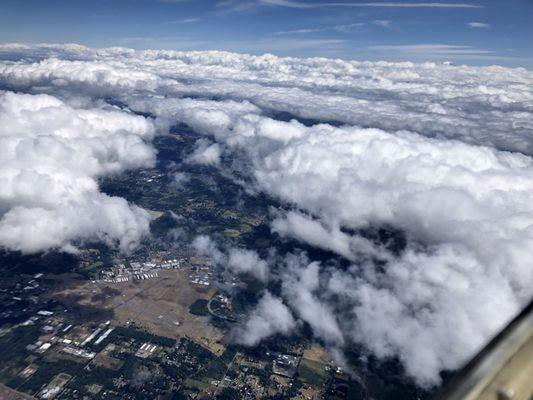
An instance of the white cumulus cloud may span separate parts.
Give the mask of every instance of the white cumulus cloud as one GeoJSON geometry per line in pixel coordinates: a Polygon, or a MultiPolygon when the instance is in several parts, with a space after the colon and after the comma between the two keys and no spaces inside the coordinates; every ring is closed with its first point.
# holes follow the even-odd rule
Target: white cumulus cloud
{"type": "Polygon", "coordinates": [[[288,334],[296,327],[296,323],[290,311],[281,299],[272,295],[267,291],[259,302],[256,308],[251,314],[245,324],[234,332],[238,343],[249,346],[255,345],[264,339],[276,334],[288,334]]]}
{"type": "Polygon", "coordinates": [[[3,92],[0,96],[0,196],[0,245],[10,249],[33,252],[55,248],[73,250],[73,242],[84,240],[101,240],[111,245],[117,244],[124,251],[131,251],[148,232],[150,217],[146,211],[127,203],[124,199],[107,196],[99,191],[96,178],[131,168],[152,165],[155,159],[155,152],[144,140],[151,138],[155,131],[153,124],[144,118],[119,111],[99,109],[76,109],[49,95],[28,95],[3,92]]]}

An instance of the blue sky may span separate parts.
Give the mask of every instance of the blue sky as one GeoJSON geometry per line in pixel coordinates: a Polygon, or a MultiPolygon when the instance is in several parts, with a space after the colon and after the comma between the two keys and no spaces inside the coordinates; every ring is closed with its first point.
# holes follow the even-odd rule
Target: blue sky
{"type": "Polygon", "coordinates": [[[319,56],[363,60],[451,61],[476,65],[497,64],[533,68],[533,0],[442,0],[434,1],[272,0],[0,0],[0,41],[33,43],[44,42],[62,43],[73,42],[95,47],[122,46],[140,49],[150,48],[184,50],[226,50],[254,54],[271,53],[283,56],[319,56]]]}

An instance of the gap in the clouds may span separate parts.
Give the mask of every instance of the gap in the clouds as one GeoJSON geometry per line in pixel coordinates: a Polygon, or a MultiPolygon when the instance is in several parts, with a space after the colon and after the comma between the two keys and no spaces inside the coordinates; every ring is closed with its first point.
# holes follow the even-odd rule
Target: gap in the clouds
{"type": "Polygon", "coordinates": [[[327,124],[336,127],[340,127],[346,124],[340,121],[330,120],[325,120],[310,118],[304,118],[285,111],[269,110],[264,110],[266,116],[279,121],[286,122],[290,122],[291,120],[295,120],[305,126],[308,127],[321,124],[327,124]]]}
{"type": "MultiPolygon", "coordinates": [[[[283,204],[265,193],[255,189],[251,192],[245,189],[254,185],[244,170],[235,168],[234,158],[239,158],[239,153],[223,158],[221,167],[190,164],[185,161],[192,152],[196,141],[206,136],[199,134],[186,124],[181,123],[171,127],[167,135],[158,136],[152,141],[158,155],[155,168],[146,170],[136,170],[127,172],[118,176],[103,178],[100,183],[102,191],[109,195],[122,197],[131,202],[146,209],[165,212],[164,216],[152,223],[152,233],[156,235],[165,228],[182,229],[185,235],[180,238],[183,242],[191,241],[196,234],[208,234],[217,236],[226,241],[231,239],[222,234],[228,230],[219,223],[219,217],[209,210],[229,209],[248,214],[259,215],[264,219],[248,233],[239,236],[238,242],[243,246],[255,249],[262,255],[266,255],[269,248],[275,248],[282,254],[299,249],[305,251],[311,259],[323,261],[335,258],[339,259],[339,267],[345,269],[350,265],[349,261],[336,255],[333,251],[312,246],[304,242],[289,238],[281,238],[278,234],[271,231],[270,222],[272,209],[289,211],[293,206],[283,204]],[[214,206],[203,207],[180,223],[170,216],[169,212],[180,214],[180,205],[192,200],[196,203],[207,205],[212,202],[214,206]],[[175,174],[187,175],[187,181],[175,187],[175,174]],[[200,229],[188,229],[200,225],[200,229]],[[163,205],[165,210],[156,209],[163,205]]],[[[341,231],[351,236],[359,236],[369,240],[377,246],[382,246],[393,254],[398,255],[407,247],[407,239],[403,232],[390,226],[370,226],[358,229],[341,227],[341,231]]],[[[293,118],[292,114],[287,113],[283,115],[289,120],[293,118]]],[[[116,106],[125,107],[124,103],[114,102],[116,106]]],[[[307,120],[309,125],[320,121],[307,120]]],[[[154,117],[147,113],[146,117],[154,117]]]]}
{"type": "MultiPolygon", "coordinates": [[[[184,93],[182,99],[186,99],[218,102],[223,101],[239,101],[237,102],[248,101],[263,110],[263,115],[272,119],[284,122],[288,122],[292,120],[295,120],[305,126],[309,127],[320,124],[328,124],[332,126],[339,127],[346,124],[344,122],[335,120],[323,119],[307,118],[299,116],[287,111],[282,111],[271,108],[265,108],[251,100],[232,95],[205,95],[190,93],[184,93]]],[[[183,127],[187,126],[184,123],[179,125],[183,127]]],[[[194,132],[192,129],[187,127],[191,131],[194,132]]],[[[143,115],[141,112],[139,115],[143,115]]]]}
{"type": "MultiPolygon", "coordinates": [[[[271,108],[267,108],[255,103],[254,101],[246,98],[242,98],[232,95],[209,95],[207,96],[199,94],[186,93],[180,98],[194,100],[213,101],[217,102],[222,101],[249,101],[250,103],[255,105],[262,110],[264,116],[283,122],[290,122],[291,120],[295,120],[305,126],[308,127],[321,124],[327,124],[336,127],[346,125],[346,123],[341,121],[329,119],[324,119],[308,118],[302,117],[288,111],[282,111],[271,108]]],[[[181,127],[186,127],[191,133],[195,132],[184,124],[180,124],[181,127]]],[[[149,113],[138,113],[140,115],[147,116],[151,116],[149,113]]],[[[123,103],[120,103],[125,107],[127,106],[123,103]]],[[[118,103],[114,102],[113,103],[118,105],[118,103]]]]}
{"type": "MultiPolygon", "coordinates": [[[[156,167],[152,170],[138,170],[101,180],[101,190],[106,194],[123,197],[129,201],[149,210],[154,209],[154,204],[164,203],[168,210],[179,213],[178,209],[171,210],[175,206],[192,199],[196,202],[214,202],[216,208],[222,208],[260,215],[264,218],[262,223],[254,227],[251,233],[239,236],[238,242],[247,247],[257,249],[261,255],[265,255],[268,248],[273,247],[283,254],[299,249],[305,251],[313,260],[339,259],[339,266],[343,268],[349,267],[349,261],[326,249],[322,249],[288,237],[281,238],[277,233],[271,231],[272,210],[278,210],[284,213],[294,209],[295,205],[284,204],[267,193],[256,188],[252,178],[246,169],[247,156],[237,149],[222,157],[220,166],[199,165],[187,163],[187,157],[193,152],[196,141],[205,137],[183,122],[169,128],[169,134],[158,136],[153,140],[153,145],[157,151],[156,167]],[[131,184],[132,180],[139,181],[139,175],[156,174],[157,178],[141,185],[131,184]],[[189,179],[178,188],[173,187],[175,174],[185,174],[189,179]],[[116,186],[125,176],[128,183],[116,186]],[[239,159],[243,164],[236,163],[239,159]]],[[[400,255],[407,247],[408,238],[404,232],[392,226],[382,225],[371,225],[358,228],[340,227],[340,231],[354,237],[362,237],[396,256],[400,255]]],[[[210,228],[199,231],[193,230],[187,235],[189,242],[197,233],[218,235],[225,240],[229,239],[219,233],[225,229],[216,223],[217,217],[207,210],[200,210],[196,216],[187,220],[187,224],[196,225],[201,218],[210,228]]],[[[289,113],[278,113],[276,117],[290,120],[297,117],[289,113]]],[[[324,121],[304,119],[299,121],[310,126],[324,121]]],[[[167,224],[177,226],[176,222],[166,214],[167,224]]],[[[114,102],[115,106],[126,107],[124,103],[114,102]]],[[[152,114],[145,113],[144,117],[155,118],[152,114]]]]}
{"type": "MultiPolygon", "coordinates": [[[[156,230],[159,230],[158,225],[163,224],[174,227],[182,226],[188,233],[187,238],[183,237],[184,242],[190,241],[197,233],[215,235],[226,231],[226,227],[220,224],[218,210],[223,209],[232,210],[236,212],[260,216],[261,220],[250,232],[239,236],[238,240],[242,245],[258,249],[259,253],[266,254],[269,247],[275,247],[286,253],[298,246],[317,259],[328,259],[336,254],[323,250],[289,239],[280,239],[279,235],[271,232],[269,224],[269,216],[271,208],[282,209],[283,205],[266,193],[257,191],[247,191],[243,185],[249,177],[233,167],[231,157],[223,161],[223,168],[186,163],[186,159],[193,151],[195,142],[202,137],[184,123],[170,128],[170,134],[156,137],[153,142],[157,154],[156,167],[151,169],[129,171],[117,176],[108,177],[100,179],[100,190],[109,195],[122,197],[135,204],[146,209],[166,212],[164,218],[157,220],[156,230]],[[181,222],[169,218],[168,212],[180,214],[182,205],[192,201],[198,206],[198,210],[181,222]],[[186,182],[175,185],[175,174],[184,174],[187,178],[186,182]],[[187,229],[200,225],[200,229],[187,229]]],[[[224,240],[233,240],[223,235],[224,240]]]]}
{"type": "Polygon", "coordinates": [[[187,236],[182,238],[184,242],[190,241],[196,234],[212,234],[218,232],[224,233],[233,229],[239,229],[238,220],[232,222],[230,214],[247,215],[252,225],[248,223],[243,235],[250,243],[255,241],[253,231],[260,230],[261,234],[270,230],[263,220],[272,202],[263,194],[252,195],[247,192],[229,176],[223,173],[219,168],[203,165],[197,165],[186,162],[188,156],[193,152],[196,141],[201,137],[185,125],[178,125],[170,128],[170,134],[157,136],[152,143],[158,154],[155,168],[132,171],[120,175],[102,179],[100,183],[101,190],[106,194],[123,197],[129,201],[147,209],[166,213],[165,220],[177,227],[182,227],[187,236]],[[172,213],[183,217],[183,221],[172,222],[168,217],[172,213]],[[228,210],[228,218],[220,214],[220,210],[228,210]]]}
{"type": "Polygon", "coordinates": [[[345,227],[340,227],[341,232],[345,233],[351,236],[360,236],[372,242],[377,246],[381,246],[395,256],[398,256],[407,249],[409,242],[406,232],[393,226],[384,224],[380,225],[376,224],[356,229],[345,227]]]}

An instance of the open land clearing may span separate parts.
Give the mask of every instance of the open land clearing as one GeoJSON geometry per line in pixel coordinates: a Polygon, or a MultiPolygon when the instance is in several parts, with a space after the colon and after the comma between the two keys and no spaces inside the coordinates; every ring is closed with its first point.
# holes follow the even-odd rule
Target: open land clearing
{"type": "Polygon", "coordinates": [[[179,270],[165,270],[159,271],[159,278],[152,280],[137,280],[119,283],[85,281],[77,279],[72,274],[59,277],[57,289],[49,296],[53,299],[63,302],[67,299],[74,302],[80,313],[88,309],[93,315],[96,309],[103,317],[110,319],[115,325],[128,325],[132,323],[154,334],[176,339],[186,336],[190,337],[205,345],[216,353],[221,351],[220,346],[216,342],[223,338],[223,333],[215,327],[209,323],[209,317],[193,315],[189,313],[189,308],[196,300],[201,299],[209,300],[216,292],[216,288],[198,285],[191,283],[189,277],[191,270],[187,269],[179,270]]]}

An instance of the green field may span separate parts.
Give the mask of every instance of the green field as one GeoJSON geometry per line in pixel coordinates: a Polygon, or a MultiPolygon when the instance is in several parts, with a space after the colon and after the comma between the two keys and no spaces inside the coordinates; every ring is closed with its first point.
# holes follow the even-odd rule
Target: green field
{"type": "Polygon", "coordinates": [[[185,380],[185,386],[191,388],[202,390],[211,388],[211,384],[206,382],[201,381],[189,378],[185,380]]]}
{"type": "Polygon", "coordinates": [[[309,384],[320,386],[330,377],[330,372],[326,370],[327,364],[317,361],[307,359],[303,358],[300,363],[298,369],[298,374],[301,380],[309,384]]]}

